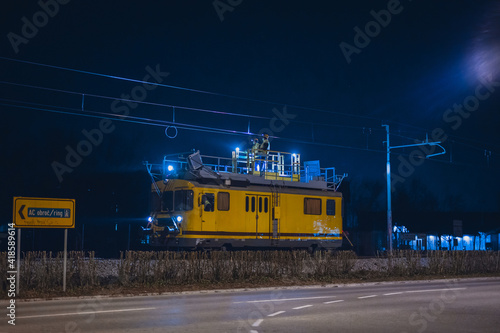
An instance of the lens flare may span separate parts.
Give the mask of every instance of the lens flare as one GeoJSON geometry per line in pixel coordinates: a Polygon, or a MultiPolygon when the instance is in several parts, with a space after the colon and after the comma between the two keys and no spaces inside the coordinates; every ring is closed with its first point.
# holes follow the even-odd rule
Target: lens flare
{"type": "Polygon", "coordinates": [[[471,69],[476,79],[482,80],[487,79],[494,79],[500,77],[500,2],[496,2],[496,3],[487,8],[484,18],[474,42],[472,55],[470,59],[471,63],[471,69]]]}

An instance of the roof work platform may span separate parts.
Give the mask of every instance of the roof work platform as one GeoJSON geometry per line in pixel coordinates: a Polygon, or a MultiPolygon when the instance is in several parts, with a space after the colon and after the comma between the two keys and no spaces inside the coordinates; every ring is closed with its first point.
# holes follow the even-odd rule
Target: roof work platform
{"type": "Polygon", "coordinates": [[[187,173],[193,175],[197,178],[216,178],[227,182],[233,180],[246,180],[254,184],[274,184],[279,183],[286,186],[299,187],[313,187],[336,191],[347,174],[337,175],[334,168],[321,168],[319,161],[308,161],[301,165],[300,154],[277,151],[245,150],[235,149],[232,153],[232,158],[202,155],[197,151],[168,155],[164,156],[162,164],[155,164],[144,162],[153,181],[171,178],[185,178],[187,173]]]}

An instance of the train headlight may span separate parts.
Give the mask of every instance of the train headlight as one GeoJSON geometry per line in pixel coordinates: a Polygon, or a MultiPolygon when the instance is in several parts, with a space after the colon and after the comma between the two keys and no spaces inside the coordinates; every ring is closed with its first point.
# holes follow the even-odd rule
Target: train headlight
{"type": "Polygon", "coordinates": [[[153,221],[153,217],[149,216],[148,218],[148,222],[152,222],[153,221]]]}
{"type": "Polygon", "coordinates": [[[176,217],[176,221],[179,223],[181,223],[183,221],[183,217],[179,215],[179,216],[176,217]]]}

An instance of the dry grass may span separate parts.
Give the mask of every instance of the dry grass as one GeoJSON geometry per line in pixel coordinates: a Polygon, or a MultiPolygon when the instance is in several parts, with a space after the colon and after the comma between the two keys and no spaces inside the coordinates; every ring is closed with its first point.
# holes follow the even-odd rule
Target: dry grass
{"type": "MultiPolygon", "coordinates": [[[[171,251],[155,252],[128,251],[121,254],[120,260],[97,260],[92,252],[69,252],[67,266],[67,290],[69,294],[83,294],[105,289],[115,289],[119,290],[140,288],[160,290],[165,287],[228,286],[244,285],[249,286],[319,283],[359,280],[401,279],[436,276],[469,276],[481,274],[500,274],[500,252],[470,251],[431,251],[424,254],[417,251],[395,251],[389,256],[379,256],[374,265],[365,265],[360,269],[353,268],[358,260],[353,251],[317,252],[312,255],[304,251],[297,251],[175,252],[171,251]]],[[[20,278],[20,289],[23,295],[45,295],[60,294],[62,287],[63,254],[48,252],[25,252],[21,263],[20,278]]],[[[0,255],[0,274],[5,277],[7,269],[7,254],[3,251],[0,255]]],[[[2,299],[7,296],[6,283],[4,281],[0,295],[2,299]]]]}

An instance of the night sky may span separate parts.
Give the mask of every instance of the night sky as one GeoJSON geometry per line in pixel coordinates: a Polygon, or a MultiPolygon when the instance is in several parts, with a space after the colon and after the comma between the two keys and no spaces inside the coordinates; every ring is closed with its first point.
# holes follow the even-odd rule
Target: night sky
{"type": "Polygon", "coordinates": [[[9,1],[1,11],[0,78],[0,143],[2,148],[0,213],[2,225],[12,220],[12,196],[60,197],[77,198],[78,217],[103,219],[116,213],[123,219],[138,218],[147,213],[147,201],[141,193],[150,187],[142,161],[160,162],[163,155],[198,149],[204,154],[230,157],[235,146],[244,147],[253,135],[265,131],[272,135],[271,149],[301,153],[303,161],[320,159],[322,167],[335,166],[339,173],[349,173],[350,196],[365,206],[368,196],[374,204],[366,210],[385,210],[385,123],[391,126],[391,146],[402,145],[440,138],[447,154],[421,161],[421,151],[410,148],[393,150],[392,169],[402,180],[395,183],[395,212],[407,196],[415,202],[427,195],[434,199],[425,209],[438,211],[495,212],[500,211],[500,129],[500,1],[394,1],[259,1],[239,0],[136,2],[45,0],[40,1],[9,1]],[[74,168],[67,165],[68,148],[76,150],[90,136],[94,141],[80,160],[73,160],[74,168]],[[164,129],[175,120],[177,137],[168,139],[164,129]],[[143,86],[144,77],[160,86],[143,86]],[[409,171],[400,161],[413,161],[409,171]]]}

